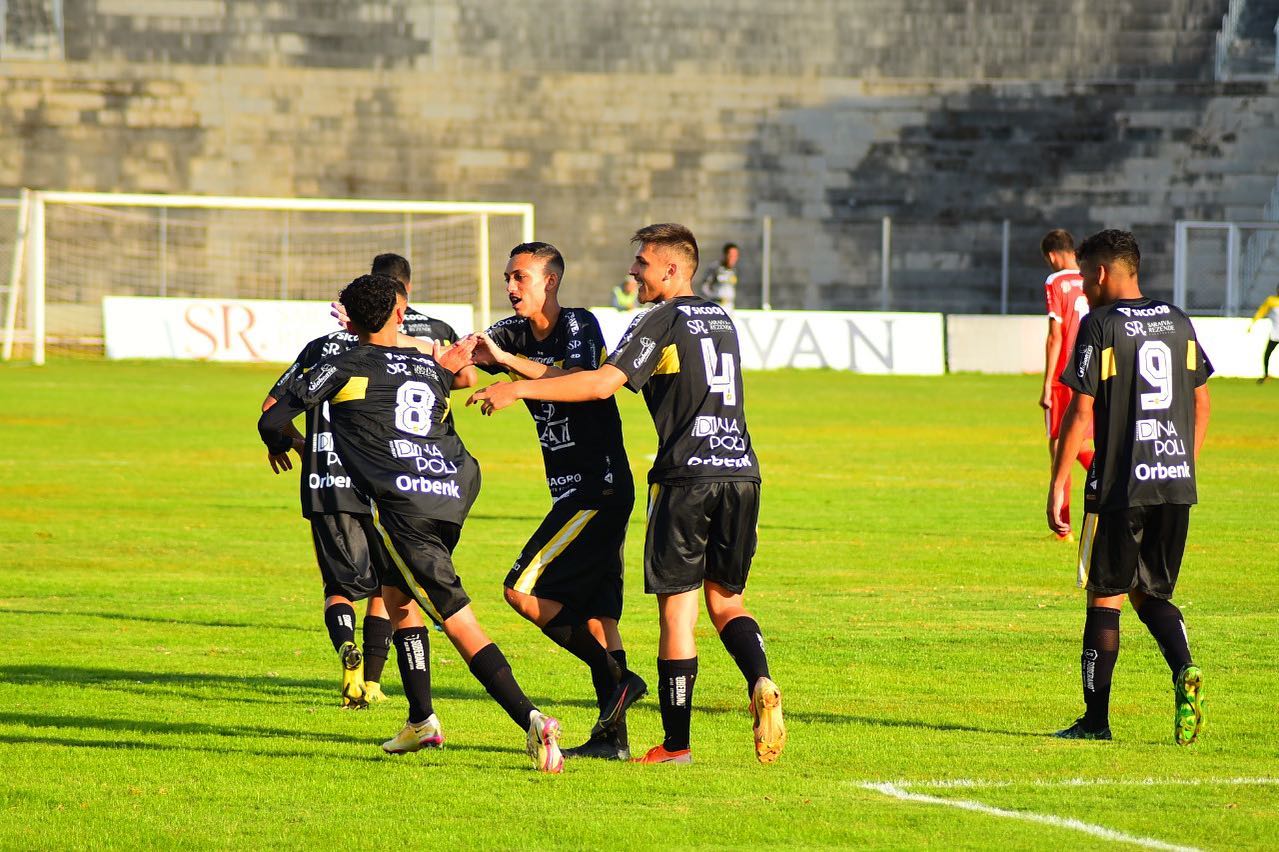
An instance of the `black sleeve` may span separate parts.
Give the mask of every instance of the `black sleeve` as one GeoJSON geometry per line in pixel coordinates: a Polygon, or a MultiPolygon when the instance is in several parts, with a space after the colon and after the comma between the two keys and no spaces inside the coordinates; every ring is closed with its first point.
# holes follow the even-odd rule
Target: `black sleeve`
{"type": "Polygon", "coordinates": [[[1195,373],[1194,386],[1197,388],[1207,383],[1208,379],[1215,371],[1207,355],[1202,349],[1197,339],[1197,335],[1188,317],[1187,324],[1189,328],[1189,338],[1187,348],[1186,368],[1195,373]]]}
{"type": "Polygon", "coordinates": [[[1094,312],[1083,316],[1077,335],[1075,349],[1069,362],[1059,378],[1061,382],[1076,391],[1096,398],[1101,380],[1101,360],[1103,352],[1101,334],[1102,323],[1094,312]]]}
{"type": "MultiPolygon", "coordinates": [[[[490,326],[485,333],[496,345],[506,352],[518,355],[522,354],[515,349],[513,342],[514,336],[508,321],[501,321],[490,326]]],[[[476,364],[477,368],[491,375],[507,375],[509,371],[505,368],[498,364],[484,365],[476,364]]]]}
{"type": "Polygon", "coordinates": [[[270,452],[274,454],[285,452],[293,446],[293,439],[283,431],[298,414],[307,409],[300,400],[290,392],[284,391],[275,404],[261,414],[258,424],[259,435],[270,452]]]}
{"type": "Polygon", "coordinates": [[[627,377],[626,386],[633,391],[641,390],[651,376],[660,358],[660,351],[669,341],[673,328],[670,320],[671,312],[652,308],[637,316],[620,342],[618,347],[608,359],[607,363],[621,370],[627,377]]]}
{"type": "Polygon", "coordinates": [[[295,377],[305,372],[312,359],[313,343],[308,343],[298,355],[294,361],[275,382],[269,394],[273,398],[278,399],[284,394],[291,380],[295,377]]]}

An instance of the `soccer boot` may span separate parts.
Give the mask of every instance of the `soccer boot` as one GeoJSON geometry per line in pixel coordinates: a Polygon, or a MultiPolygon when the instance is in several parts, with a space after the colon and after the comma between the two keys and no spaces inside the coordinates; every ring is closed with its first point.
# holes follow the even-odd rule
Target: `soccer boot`
{"type": "Polygon", "coordinates": [[[343,676],[341,689],[342,707],[348,709],[363,709],[367,707],[366,692],[363,676],[363,656],[354,642],[345,642],[337,652],[343,668],[343,676]]]}
{"type": "Polygon", "coordinates": [[[1175,680],[1175,740],[1178,745],[1188,745],[1195,742],[1202,728],[1204,717],[1204,710],[1202,692],[1202,674],[1200,669],[1193,665],[1186,665],[1178,674],[1175,680]]]}
{"type": "Polygon", "coordinates": [[[590,758],[607,760],[630,761],[630,754],[625,719],[612,731],[593,733],[585,743],[575,748],[561,749],[565,759],[576,758],[590,758]]]}
{"type": "Polygon", "coordinates": [[[366,703],[370,704],[383,702],[388,699],[377,681],[364,681],[366,703]]]}
{"type": "Polygon", "coordinates": [[[626,711],[647,692],[647,684],[641,677],[633,672],[629,672],[617,685],[601,712],[598,720],[592,728],[592,735],[609,732],[624,724],[626,711]]]}
{"type": "Polygon", "coordinates": [[[690,749],[668,751],[664,745],[660,744],[650,749],[643,757],[633,759],[632,762],[643,764],[658,764],[662,763],[679,764],[689,764],[693,762],[690,749]]]}
{"type": "Polygon", "coordinates": [[[757,759],[762,763],[771,763],[776,761],[784,748],[787,736],[781,708],[780,691],[774,682],[765,677],[760,677],[755,683],[751,696],[751,710],[753,721],[753,729],[757,759]]]}
{"type": "Polygon", "coordinates": [[[563,757],[558,745],[560,733],[560,723],[555,718],[535,710],[531,713],[527,737],[527,751],[538,771],[548,773],[559,773],[563,771],[563,757]]]}
{"type": "Polygon", "coordinates": [[[1092,730],[1084,726],[1085,717],[1080,716],[1070,727],[1056,732],[1053,736],[1057,738],[1075,740],[1101,740],[1108,741],[1112,739],[1112,735],[1108,726],[1097,730],[1092,730]]]}
{"type": "Polygon", "coordinates": [[[382,744],[382,749],[389,754],[399,754],[415,752],[423,748],[442,748],[444,743],[440,722],[435,714],[431,714],[426,720],[417,724],[409,723],[393,738],[382,744]]]}

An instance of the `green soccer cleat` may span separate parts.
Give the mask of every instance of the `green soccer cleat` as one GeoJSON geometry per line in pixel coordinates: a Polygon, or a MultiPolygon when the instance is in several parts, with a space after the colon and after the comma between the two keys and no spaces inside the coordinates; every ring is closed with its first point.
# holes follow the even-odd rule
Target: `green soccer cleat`
{"type": "Polygon", "coordinates": [[[367,709],[368,703],[363,673],[363,657],[357,646],[352,642],[345,642],[337,652],[343,668],[343,674],[341,690],[342,704],[343,709],[367,709]]]}
{"type": "Polygon", "coordinates": [[[1195,742],[1203,726],[1204,716],[1202,671],[1194,665],[1187,665],[1181,669],[1175,680],[1175,716],[1174,733],[1176,744],[1184,746],[1195,742]]]}
{"type": "Polygon", "coordinates": [[[432,714],[425,720],[419,724],[407,723],[396,736],[382,744],[382,749],[389,754],[401,754],[415,752],[423,748],[443,748],[444,740],[440,723],[436,715],[432,714]]]}

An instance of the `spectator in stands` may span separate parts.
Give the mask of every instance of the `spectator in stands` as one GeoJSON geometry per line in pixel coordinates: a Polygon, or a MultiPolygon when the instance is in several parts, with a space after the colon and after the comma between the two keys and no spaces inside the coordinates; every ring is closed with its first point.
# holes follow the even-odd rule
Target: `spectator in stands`
{"type": "Polygon", "coordinates": [[[624,311],[636,310],[639,306],[638,297],[638,283],[633,274],[628,274],[621,285],[613,288],[612,295],[612,303],[614,308],[624,311]]]}
{"type": "Polygon", "coordinates": [[[735,305],[735,293],[738,280],[736,268],[740,253],[737,245],[730,242],[723,246],[720,263],[708,272],[701,284],[702,295],[708,299],[714,301],[727,310],[732,310],[735,305]]]}
{"type": "Polygon", "coordinates": [[[1257,321],[1265,317],[1269,320],[1270,324],[1269,340],[1265,348],[1263,356],[1263,376],[1258,380],[1258,384],[1263,384],[1270,377],[1268,372],[1270,356],[1279,344],[1279,287],[1274,295],[1264,300],[1257,310],[1248,328],[1249,332],[1257,321]]]}

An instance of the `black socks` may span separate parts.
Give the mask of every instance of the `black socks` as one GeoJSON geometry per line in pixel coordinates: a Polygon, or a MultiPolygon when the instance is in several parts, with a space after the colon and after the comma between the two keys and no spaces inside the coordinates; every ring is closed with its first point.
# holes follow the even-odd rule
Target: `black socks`
{"type": "Polygon", "coordinates": [[[1098,731],[1109,727],[1108,712],[1113,672],[1118,658],[1120,630],[1120,610],[1102,607],[1088,607],[1083,635],[1083,650],[1081,656],[1081,671],[1085,708],[1084,727],[1091,731],[1098,731]]]}
{"type": "Polygon", "coordinates": [[[599,706],[603,708],[617,683],[621,680],[624,672],[616,660],[590,632],[584,621],[565,607],[541,629],[551,640],[571,653],[590,667],[593,685],[599,706]]]}
{"type": "Polygon", "coordinates": [[[665,737],[663,744],[667,751],[678,751],[690,748],[690,730],[693,690],[698,668],[698,658],[680,660],[657,660],[660,710],[665,737]]]}
{"type": "Polygon", "coordinates": [[[393,629],[388,618],[366,615],[362,627],[362,645],[364,660],[364,672],[365,680],[380,683],[392,641],[393,629]]]}
{"type": "Polygon", "coordinates": [[[1188,640],[1182,615],[1179,609],[1169,601],[1148,596],[1136,613],[1157,643],[1175,679],[1182,668],[1192,663],[1188,640]]]}
{"type": "Polygon", "coordinates": [[[729,655],[733,658],[746,680],[748,694],[753,688],[758,678],[770,676],[762,634],[756,621],[748,616],[740,616],[729,622],[720,633],[720,638],[729,655]]]}
{"type": "Polygon", "coordinates": [[[336,603],[324,609],[324,619],[327,630],[335,651],[340,650],[343,644],[349,642],[354,643],[355,637],[355,613],[353,607],[346,603],[336,603]]]}
{"type": "Polygon", "coordinates": [[[530,723],[530,713],[536,709],[516,682],[508,662],[496,644],[491,643],[478,651],[471,659],[469,667],[473,675],[508,714],[521,730],[527,731],[530,723]]]}
{"type": "Polygon", "coordinates": [[[423,626],[394,631],[394,640],[397,650],[397,660],[404,690],[409,706],[408,722],[415,724],[425,721],[433,712],[430,685],[429,656],[429,630],[423,626]]]}

